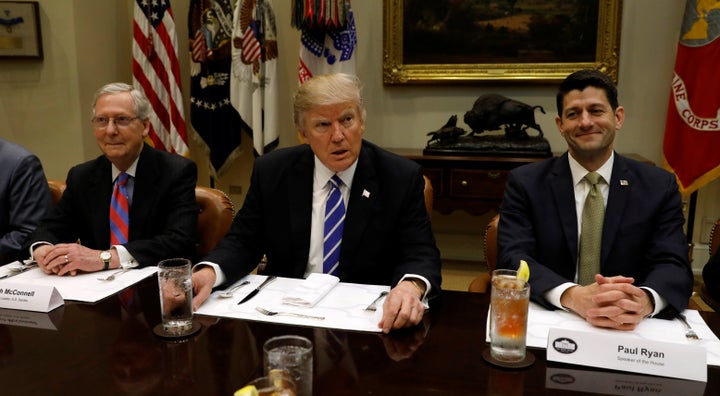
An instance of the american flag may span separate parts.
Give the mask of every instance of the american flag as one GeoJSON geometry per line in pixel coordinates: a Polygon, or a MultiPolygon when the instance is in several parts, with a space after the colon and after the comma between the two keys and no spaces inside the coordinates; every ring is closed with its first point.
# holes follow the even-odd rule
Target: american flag
{"type": "Polygon", "coordinates": [[[279,145],[278,128],[278,118],[279,120],[277,72],[278,52],[277,34],[274,11],[269,0],[238,0],[233,19],[233,35],[230,98],[232,104],[249,130],[253,138],[254,155],[259,156],[274,150],[279,145]]]}
{"type": "Polygon", "coordinates": [[[151,104],[154,111],[150,116],[151,125],[148,138],[152,146],[158,149],[187,156],[188,149],[180,80],[180,73],[177,52],[177,40],[171,7],[168,0],[136,0],[134,8],[133,41],[133,83],[135,87],[145,93],[151,104]]]}
{"type": "Polygon", "coordinates": [[[254,23],[251,23],[247,28],[244,34],[242,41],[242,59],[245,64],[250,64],[257,60],[261,58],[261,46],[254,28],[254,23]]]}

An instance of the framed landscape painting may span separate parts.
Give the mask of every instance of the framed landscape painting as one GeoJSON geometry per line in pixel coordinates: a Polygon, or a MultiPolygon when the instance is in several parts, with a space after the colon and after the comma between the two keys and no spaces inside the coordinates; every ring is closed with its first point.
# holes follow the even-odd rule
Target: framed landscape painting
{"type": "Polygon", "coordinates": [[[622,0],[384,0],[383,80],[385,84],[443,84],[496,81],[541,82],[558,82],[572,72],[584,68],[600,69],[617,81],[622,0]]]}

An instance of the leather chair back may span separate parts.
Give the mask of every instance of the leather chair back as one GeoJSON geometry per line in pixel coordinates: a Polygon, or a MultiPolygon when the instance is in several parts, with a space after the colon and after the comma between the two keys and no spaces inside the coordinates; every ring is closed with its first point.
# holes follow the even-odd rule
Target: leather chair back
{"type": "Polygon", "coordinates": [[[62,195],[65,190],[66,186],[65,182],[56,180],[48,180],[48,184],[50,191],[53,205],[57,205],[62,195]]]}
{"type": "MultiPolygon", "coordinates": [[[[720,217],[714,225],[710,233],[709,250],[710,256],[714,255],[718,250],[720,246],[720,217]]],[[[720,312],[720,301],[718,301],[711,296],[708,291],[704,280],[700,285],[699,289],[699,293],[702,300],[711,308],[717,312],[720,312]]],[[[695,308],[693,305],[691,299],[691,307],[695,308]]]]}
{"type": "Polygon", "coordinates": [[[200,260],[218,244],[228,231],[231,225],[235,215],[234,205],[229,197],[223,192],[217,189],[207,187],[197,186],[195,190],[197,204],[199,209],[198,220],[198,240],[196,244],[196,251],[200,260]]]}
{"type": "Polygon", "coordinates": [[[720,248],[720,217],[716,222],[711,230],[710,234],[709,251],[711,256],[718,251],[718,248],[720,248]]]}
{"type": "Polygon", "coordinates": [[[484,250],[488,271],[487,273],[484,273],[472,280],[467,291],[473,292],[486,293],[489,289],[490,280],[492,271],[496,269],[498,251],[497,246],[499,214],[496,214],[489,222],[485,229],[484,238],[484,250]]]}
{"type": "Polygon", "coordinates": [[[429,216],[431,215],[433,206],[433,202],[434,192],[432,184],[430,180],[427,176],[423,175],[424,180],[425,184],[424,191],[424,197],[426,209],[429,216]]]}

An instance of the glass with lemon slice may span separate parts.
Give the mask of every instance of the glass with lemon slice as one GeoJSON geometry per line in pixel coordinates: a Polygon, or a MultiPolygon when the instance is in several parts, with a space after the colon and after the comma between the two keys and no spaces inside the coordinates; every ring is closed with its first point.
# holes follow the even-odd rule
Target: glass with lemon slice
{"type": "Polygon", "coordinates": [[[297,387],[286,370],[271,370],[267,376],[257,378],[244,387],[238,390],[234,394],[234,396],[297,396],[297,387]]]}
{"type": "Polygon", "coordinates": [[[527,325],[530,292],[529,277],[529,268],[523,259],[518,270],[500,269],[493,271],[491,283],[490,332],[491,347],[490,351],[493,358],[502,362],[519,362],[525,358],[527,325]]]}

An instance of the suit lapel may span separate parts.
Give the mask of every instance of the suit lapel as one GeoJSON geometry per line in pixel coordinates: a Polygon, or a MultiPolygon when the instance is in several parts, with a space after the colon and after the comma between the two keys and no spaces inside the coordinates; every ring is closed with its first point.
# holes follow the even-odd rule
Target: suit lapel
{"type": "Polygon", "coordinates": [[[348,201],[344,230],[341,248],[341,265],[344,257],[349,257],[354,256],[357,249],[361,247],[361,238],[371,217],[373,205],[382,195],[383,191],[379,191],[374,163],[371,159],[372,154],[370,146],[363,144],[354,176],[348,201]]]}
{"type": "Polygon", "coordinates": [[[87,213],[91,214],[91,218],[98,220],[88,222],[93,229],[92,234],[100,246],[110,247],[109,211],[113,185],[112,180],[111,163],[104,157],[98,158],[99,164],[91,174],[87,184],[88,188],[86,197],[87,213]],[[98,197],[97,192],[101,192],[98,197]]]}
{"type": "Polygon", "coordinates": [[[615,156],[611,179],[609,183],[609,192],[604,221],[603,230],[601,260],[601,268],[607,258],[618,232],[623,215],[625,209],[629,199],[632,186],[632,182],[626,160],[615,152],[615,156]]]}
{"type": "Polygon", "coordinates": [[[138,233],[145,227],[145,222],[152,217],[150,212],[150,208],[155,207],[154,202],[157,198],[153,191],[160,175],[157,168],[158,162],[152,149],[144,145],[139,158],[134,179],[134,184],[132,202],[130,210],[130,218],[129,239],[132,240],[133,234],[138,233]]]}
{"type": "Polygon", "coordinates": [[[295,272],[301,275],[305,272],[309,253],[309,247],[311,227],[313,187],[314,173],[314,155],[309,146],[306,146],[307,150],[302,153],[294,164],[290,164],[291,169],[288,173],[290,176],[286,184],[287,188],[285,196],[287,200],[286,204],[289,209],[290,221],[290,233],[293,246],[291,251],[298,252],[295,262],[303,268],[294,268],[295,272]]]}
{"type": "Polygon", "coordinates": [[[553,192],[556,208],[560,218],[561,226],[566,238],[566,243],[574,262],[577,261],[578,242],[577,216],[575,211],[574,190],[573,180],[568,161],[568,153],[566,152],[563,156],[556,158],[552,170],[551,188],[553,192]]]}

